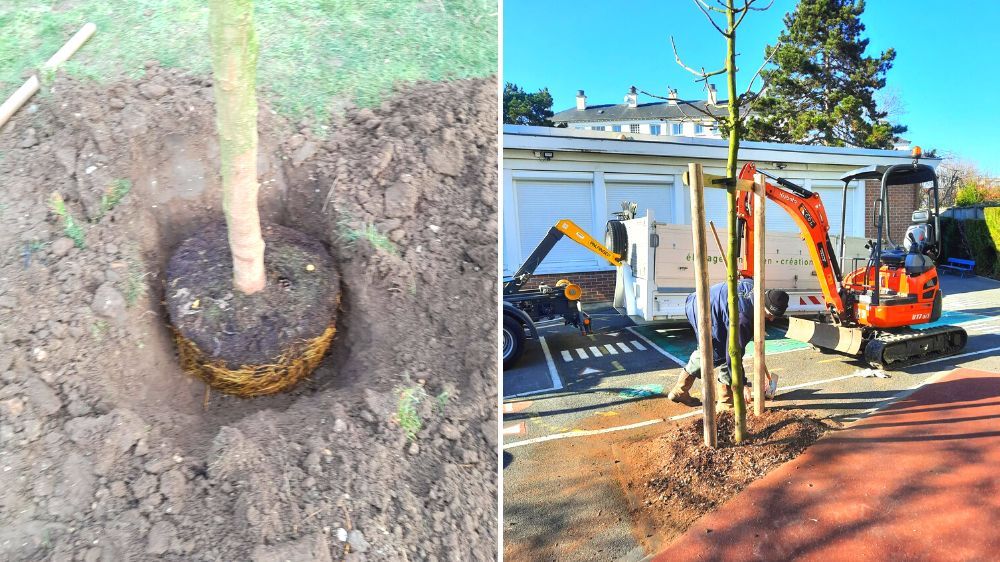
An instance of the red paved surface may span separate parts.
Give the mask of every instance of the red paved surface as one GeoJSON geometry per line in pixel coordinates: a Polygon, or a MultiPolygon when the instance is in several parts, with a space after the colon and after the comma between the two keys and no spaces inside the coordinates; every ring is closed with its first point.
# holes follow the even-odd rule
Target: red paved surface
{"type": "Polygon", "coordinates": [[[975,561],[1000,560],[1000,374],[960,368],[888,408],[818,441],[803,454],[756,482],[713,513],[704,517],[654,559],[661,562],[688,560],[821,560],[825,562],[844,560],[964,560],[975,561]]]}

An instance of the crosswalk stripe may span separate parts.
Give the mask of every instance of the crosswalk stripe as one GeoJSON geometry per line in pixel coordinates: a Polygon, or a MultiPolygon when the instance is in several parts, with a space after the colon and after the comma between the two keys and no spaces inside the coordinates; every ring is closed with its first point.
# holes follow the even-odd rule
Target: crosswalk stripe
{"type": "Polygon", "coordinates": [[[585,350],[582,348],[577,348],[576,351],[580,359],[587,359],[588,357],[585,350]]]}
{"type": "Polygon", "coordinates": [[[569,351],[565,350],[561,350],[561,354],[565,362],[569,362],[573,361],[573,358],[569,351]]]}
{"type": "Polygon", "coordinates": [[[638,349],[643,351],[647,349],[643,344],[636,340],[632,340],[630,343],[638,349]]]}
{"type": "Polygon", "coordinates": [[[614,348],[613,344],[605,344],[604,347],[610,355],[611,354],[618,354],[618,351],[614,348]]]}
{"type": "Polygon", "coordinates": [[[517,424],[509,426],[505,426],[503,429],[503,435],[515,435],[522,434],[526,432],[526,424],[522,421],[517,424]]]}
{"type": "Polygon", "coordinates": [[[625,353],[631,353],[632,349],[627,346],[626,344],[622,342],[618,342],[617,344],[620,349],[625,353]]]}
{"type": "Polygon", "coordinates": [[[595,357],[599,357],[604,356],[596,346],[590,346],[589,349],[594,356],[595,357]]]}

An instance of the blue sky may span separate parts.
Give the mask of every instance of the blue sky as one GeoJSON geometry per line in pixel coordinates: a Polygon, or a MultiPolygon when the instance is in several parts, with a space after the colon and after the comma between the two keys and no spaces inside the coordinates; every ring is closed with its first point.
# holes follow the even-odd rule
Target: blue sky
{"type": "MultiPolygon", "coordinates": [[[[531,91],[547,86],[554,97],[554,111],[573,107],[577,89],[585,89],[589,103],[620,103],[629,85],[664,94],[668,86],[678,89],[681,98],[698,99],[705,94],[690,74],[675,64],[669,41],[673,34],[681,57],[688,66],[713,70],[724,66],[725,43],[690,0],[609,1],[557,0],[505,0],[503,8],[503,78],[531,91]]],[[[892,69],[887,74],[887,88],[901,100],[904,111],[897,119],[910,130],[903,136],[924,148],[953,152],[1000,176],[1000,32],[994,27],[1000,19],[1000,2],[993,0],[969,0],[965,2],[870,0],[862,17],[871,55],[892,47],[898,52],[892,69]]],[[[783,26],[783,15],[795,8],[795,0],[776,0],[769,11],[750,13],[739,29],[737,38],[739,91],[763,62],[764,45],[774,43],[783,26]]],[[[714,79],[721,97],[726,97],[724,75],[714,79]]],[[[640,103],[655,100],[640,96],[640,103]]]]}

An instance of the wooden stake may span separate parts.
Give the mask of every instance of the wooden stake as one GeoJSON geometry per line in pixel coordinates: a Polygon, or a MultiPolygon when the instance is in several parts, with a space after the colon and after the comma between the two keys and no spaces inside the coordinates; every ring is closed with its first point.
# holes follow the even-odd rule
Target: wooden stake
{"type": "Polygon", "coordinates": [[[765,279],[765,218],[766,198],[764,189],[765,177],[758,173],[755,177],[755,187],[753,199],[754,236],[753,241],[754,263],[754,403],[754,413],[758,416],[763,415],[765,397],[764,386],[765,382],[765,311],[764,307],[765,279]]]}
{"type": "MultiPolygon", "coordinates": [[[[0,127],[2,127],[19,108],[40,89],[40,81],[36,75],[32,75],[0,107],[0,127]]],[[[43,70],[53,70],[70,58],[93,34],[96,30],[95,24],[87,23],[42,66],[43,70]]]]}
{"type": "Polygon", "coordinates": [[[691,208],[695,272],[695,285],[697,298],[698,344],[701,362],[701,377],[705,444],[713,448],[717,446],[717,434],[715,410],[715,383],[711,329],[711,318],[709,298],[709,286],[705,224],[704,183],[702,164],[690,163],[688,175],[691,179],[691,208]]]}

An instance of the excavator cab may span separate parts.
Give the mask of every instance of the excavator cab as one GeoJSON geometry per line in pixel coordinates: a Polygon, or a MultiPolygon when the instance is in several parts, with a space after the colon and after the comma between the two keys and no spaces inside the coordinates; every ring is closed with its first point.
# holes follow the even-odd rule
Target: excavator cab
{"type": "MultiPolygon", "coordinates": [[[[934,262],[939,254],[939,204],[936,172],[931,166],[920,163],[921,149],[914,147],[912,164],[872,165],[851,171],[842,176],[845,196],[850,183],[857,180],[879,180],[880,189],[873,206],[872,217],[876,238],[869,241],[870,255],[867,267],[847,275],[845,281],[866,292],[872,305],[877,307],[884,301],[924,301],[923,296],[940,299],[934,262]],[[891,218],[891,195],[902,186],[931,184],[926,190],[924,207],[912,213],[911,222],[900,240],[894,239],[891,218]]],[[[934,317],[940,315],[940,305],[934,307],[934,317]]],[[[844,256],[842,235],[840,256],[844,256]]],[[[845,226],[842,218],[841,233],[845,226]]],[[[937,318],[928,318],[931,322],[937,318]]]]}

